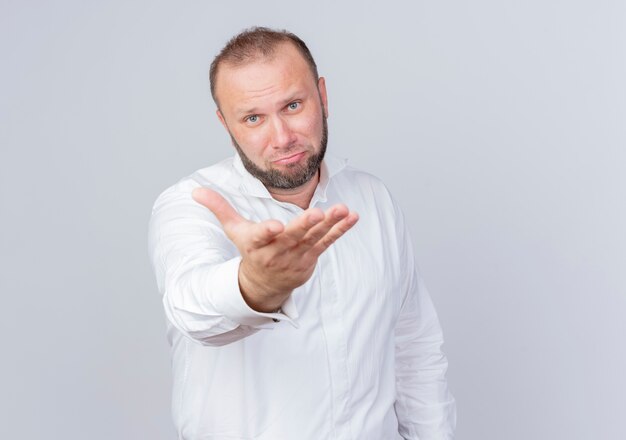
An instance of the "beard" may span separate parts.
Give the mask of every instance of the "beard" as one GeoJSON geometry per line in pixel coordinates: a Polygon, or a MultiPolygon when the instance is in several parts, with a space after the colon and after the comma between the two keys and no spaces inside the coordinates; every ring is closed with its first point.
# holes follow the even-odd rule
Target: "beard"
{"type": "MultiPolygon", "coordinates": [[[[303,185],[312,179],[318,172],[325,155],[328,139],[328,130],[326,117],[322,117],[322,133],[318,153],[310,156],[304,164],[294,164],[288,167],[289,173],[285,172],[269,167],[265,170],[261,168],[246,156],[242,149],[231,134],[232,142],[240,156],[244,166],[249,173],[260,181],[266,188],[283,189],[294,189],[303,185]]],[[[288,154],[295,146],[284,152],[288,154]]]]}

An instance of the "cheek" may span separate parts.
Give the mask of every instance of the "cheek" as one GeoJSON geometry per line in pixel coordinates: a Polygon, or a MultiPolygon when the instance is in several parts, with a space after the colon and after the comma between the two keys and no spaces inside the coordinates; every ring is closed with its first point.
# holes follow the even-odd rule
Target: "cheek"
{"type": "Polygon", "coordinates": [[[245,133],[242,133],[236,136],[237,141],[245,153],[249,156],[260,156],[263,150],[267,144],[267,137],[263,131],[264,130],[256,130],[245,133]]]}
{"type": "Polygon", "coordinates": [[[309,117],[307,118],[303,118],[297,121],[293,126],[293,130],[301,134],[307,138],[319,138],[322,130],[322,119],[315,117],[309,117]]]}

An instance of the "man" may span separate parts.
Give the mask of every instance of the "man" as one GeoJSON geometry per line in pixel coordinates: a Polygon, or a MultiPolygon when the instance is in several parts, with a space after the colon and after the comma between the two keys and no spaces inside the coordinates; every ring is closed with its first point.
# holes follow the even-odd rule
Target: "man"
{"type": "Polygon", "coordinates": [[[168,334],[173,356],[173,414],[180,439],[451,439],[455,423],[455,403],[444,380],[447,362],[441,350],[442,334],[432,302],[416,270],[413,253],[402,214],[380,180],[346,165],[344,161],[326,154],[328,103],[324,77],[318,77],[316,65],[306,45],[292,33],[255,27],[234,37],[214,60],[209,78],[218,118],[228,132],[237,153],[234,157],[200,170],[165,191],[156,201],[150,226],[150,250],[168,322],[168,334]]]}

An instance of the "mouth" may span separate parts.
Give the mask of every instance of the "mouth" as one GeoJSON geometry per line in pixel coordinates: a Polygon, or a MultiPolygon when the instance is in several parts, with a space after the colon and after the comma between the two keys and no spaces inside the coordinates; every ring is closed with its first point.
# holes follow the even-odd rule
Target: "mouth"
{"type": "Polygon", "coordinates": [[[282,165],[287,165],[298,162],[299,161],[305,156],[306,152],[302,151],[304,152],[294,153],[296,154],[291,154],[282,158],[272,161],[273,164],[282,165]]]}

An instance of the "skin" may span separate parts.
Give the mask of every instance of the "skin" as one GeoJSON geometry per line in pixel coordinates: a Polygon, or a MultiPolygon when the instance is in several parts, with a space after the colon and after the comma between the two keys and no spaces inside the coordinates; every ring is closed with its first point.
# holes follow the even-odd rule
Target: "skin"
{"type": "MultiPolygon", "coordinates": [[[[217,116],[243,154],[261,170],[274,170],[285,175],[297,175],[302,173],[308,160],[322,149],[323,126],[328,110],[325,82],[324,77],[316,81],[305,60],[290,43],[277,46],[275,55],[269,59],[258,59],[242,66],[221,65],[218,71],[216,93],[219,104],[217,116]]],[[[318,208],[309,208],[310,201],[319,181],[319,170],[307,181],[293,188],[277,188],[266,184],[267,189],[275,200],[296,204],[306,211],[286,225],[276,220],[269,220],[257,223],[245,219],[219,194],[207,188],[196,188],[192,195],[194,200],[212,211],[223,226],[225,233],[237,247],[242,257],[239,272],[239,286],[244,299],[251,308],[263,312],[275,312],[295,289],[305,283],[311,277],[320,254],[358,222],[358,215],[342,204],[334,205],[325,212],[318,208]]]]}

